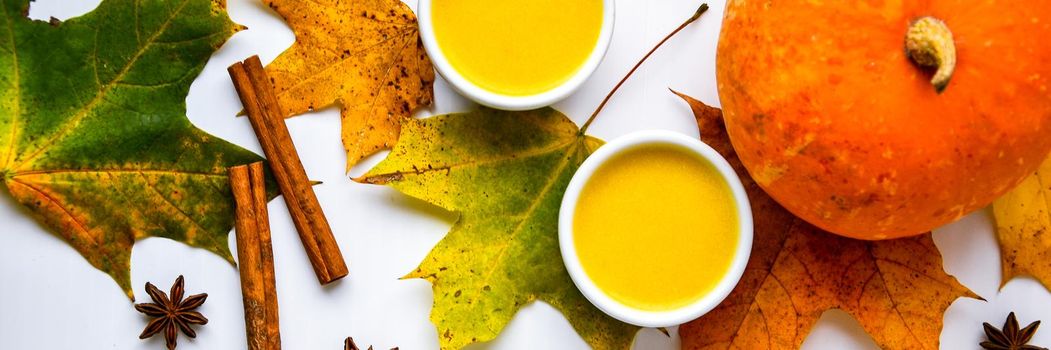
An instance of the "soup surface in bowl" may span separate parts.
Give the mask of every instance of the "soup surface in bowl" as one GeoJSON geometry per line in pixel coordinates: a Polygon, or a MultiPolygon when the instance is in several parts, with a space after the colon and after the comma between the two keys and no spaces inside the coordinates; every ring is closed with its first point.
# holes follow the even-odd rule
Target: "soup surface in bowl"
{"type": "Polygon", "coordinates": [[[711,162],[676,145],[643,145],[616,154],[599,166],[582,188],[573,215],[573,241],[581,267],[597,288],[617,302],[638,310],[659,312],[678,309],[697,302],[713,291],[729,272],[738,248],[741,226],[734,194],[726,180],[711,162]]]}
{"type": "Polygon", "coordinates": [[[431,13],[435,38],[441,51],[455,70],[474,85],[494,93],[510,96],[526,96],[539,94],[554,89],[572,78],[588,59],[598,43],[603,23],[603,0],[432,0],[431,13]]]}

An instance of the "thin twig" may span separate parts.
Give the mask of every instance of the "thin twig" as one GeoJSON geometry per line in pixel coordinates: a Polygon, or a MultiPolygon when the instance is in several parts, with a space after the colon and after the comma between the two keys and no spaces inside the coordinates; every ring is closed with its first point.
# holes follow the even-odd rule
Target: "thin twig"
{"type": "Polygon", "coordinates": [[[686,27],[700,18],[709,8],[708,3],[703,3],[694,14],[677,28],[669,34],[648,52],[618,83],[609,93],[580,129],[579,134],[584,135],[590,126],[612,97],[619,89],[652,54],[671,38],[686,27]]]}

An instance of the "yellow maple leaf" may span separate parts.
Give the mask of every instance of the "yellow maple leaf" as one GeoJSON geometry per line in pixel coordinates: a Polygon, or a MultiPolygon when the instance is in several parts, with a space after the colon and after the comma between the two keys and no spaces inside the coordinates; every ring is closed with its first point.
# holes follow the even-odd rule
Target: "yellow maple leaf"
{"type": "Polygon", "coordinates": [[[337,102],[341,104],[342,134],[348,169],[364,157],[393,145],[399,136],[401,123],[419,107],[429,105],[433,98],[434,69],[419,39],[419,28],[414,13],[401,0],[355,0],[347,1],[325,0],[266,0],[267,5],[284,18],[296,35],[296,42],[265,68],[271,77],[285,115],[291,116],[326,107],[337,102]]]}
{"type": "Polygon", "coordinates": [[[1051,157],[1047,157],[1036,173],[1027,178],[1017,187],[994,203],[993,210],[996,223],[997,235],[1000,244],[1003,274],[1003,284],[1015,277],[1021,275],[1033,276],[1051,291],[1051,157]]]}

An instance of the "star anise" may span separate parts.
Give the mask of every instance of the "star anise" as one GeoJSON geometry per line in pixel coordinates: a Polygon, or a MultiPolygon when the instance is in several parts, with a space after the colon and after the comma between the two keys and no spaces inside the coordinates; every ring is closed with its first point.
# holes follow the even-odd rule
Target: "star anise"
{"type": "Polygon", "coordinates": [[[987,336],[988,340],[980,343],[981,348],[993,350],[1049,350],[1045,348],[1026,344],[1031,340],[1040,324],[1040,321],[1033,322],[1024,328],[1019,329],[1019,324],[1014,313],[1011,311],[1002,329],[998,329],[988,323],[983,323],[984,329],[987,336]]]}
{"type": "Polygon", "coordinates": [[[207,324],[208,320],[200,313],[193,310],[201,306],[208,296],[204,293],[190,296],[183,300],[184,288],[184,277],[179,275],[170,291],[170,297],[147,281],[145,289],[155,303],[144,303],[135,305],[135,309],[153,318],[140,335],[140,339],[145,339],[163,332],[168,350],[175,350],[179,329],[189,338],[196,338],[196,332],[189,326],[193,324],[202,325],[207,324]]]}
{"type": "MultiPolygon", "coordinates": [[[[345,350],[360,350],[354,341],[352,337],[347,337],[345,340],[345,350]]],[[[369,346],[367,350],[373,350],[373,346],[369,346]]],[[[397,350],[400,348],[396,347],[395,347],[390,350],[397,350]]]]}

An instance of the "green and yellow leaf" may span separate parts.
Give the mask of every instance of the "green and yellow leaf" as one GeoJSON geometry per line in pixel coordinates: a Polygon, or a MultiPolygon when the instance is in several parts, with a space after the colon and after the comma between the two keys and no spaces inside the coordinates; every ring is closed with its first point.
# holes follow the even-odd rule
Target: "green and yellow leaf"
{"type": "Polygon", "coordinates": [[[403,127],[401,139],[387,158],[357,181],[390,186],[409,195],[461,214],[461,218],[416,270],[405,278],[422,278],[432,282],[435,298],[431,319],[436,324],[442,349],[459,349],[468,344],[493,340],[521,307],[535,300],[545,301],[561,311],[584,340],[595,349],[629,349],[638,328],[610,318],[590,304],[575,287],[562,263],[557,236],[558,211],[565,188],[579,165],[601,144],[600,140],[581,135],[575,124],[558,111],[546,108],[527,112],[507,112],[488,109],[467,113],[445,115],[421,120],[409,120],[403,127]]]}
{"type": "Polygon", "coordinates": [[[0,27],[0,180],[7,192],[80,253],[95,267],[110,275],[131,298],[129,269],[131,248],[137,238],[166,237],[211,251],[232,262],[226,239],[234,219],[225,168],[262,159],[256,155],[194,128],[186,117],[184,101],[190,85],[213,52],[240,27],[227,18],[224,1],[194,0],[105,0],[91,13],[63,22],[46,23],[25,18],[29,0],[3,0],[0,27]]]}

